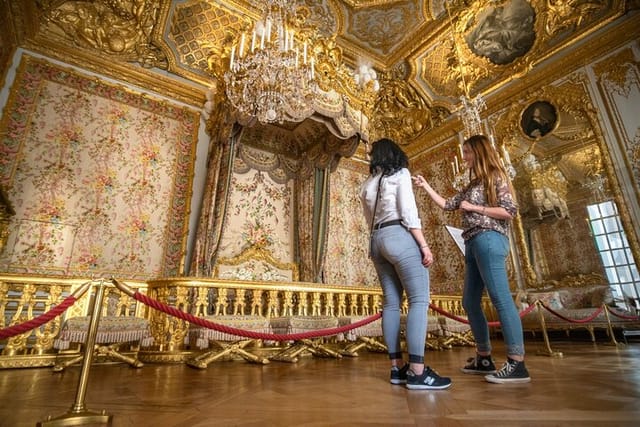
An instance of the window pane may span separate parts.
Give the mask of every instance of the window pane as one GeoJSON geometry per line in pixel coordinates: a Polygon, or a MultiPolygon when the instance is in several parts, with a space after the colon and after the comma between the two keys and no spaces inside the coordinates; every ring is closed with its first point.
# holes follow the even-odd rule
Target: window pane
{"type": "Polygon", "coordinates": [[[592,231],[594,235],[601,235],[605,233],[603,224],[601,220],[593,220],[591,224],[592,231]]]}
{"type": "Polygon", "coordinates": [[[594,218],[598,218],[601,216],[600,213],[598,205],[589,205],[587,206],[588,214],[589,218],[594,219],[594,218]]]}
{"type": "Polygon", "coordinates": [[[628,261],[630,265],[635,265],[634,258],[630,248],[627,243],[627,245],[624,245],[627,258],[628,261]]]}
{"type": "Polygon", "coordinates": [[[608,201],[600,204],[600,209],[602,213],[602,216],[613,216],[617,214],[615,207],[615,206],[612,201],[608,201]]]}
{"type": "Polygon", "coordinates": [[[618,223],[615,217],[607,217],[609,218],[604,218],[604,227],[607,232],[612,232],[619,231],[619,228],[618,223]]]}
{"type": "Polygon", "coordinates": [[[617,267],[617,271],[619,279],[621,283],[626,283],[631,282],[631,273],[627,265],[623,265],[625,266],[621,266],[617,267]]]}
{"type": "Polygon", "coordinates": [[[605,269],[608,280],[610,284],[614,284],[618,283],[618,280],[615,268],[607,268],[605,269]]]}
{"type": "Polygon", "coordinates": [[[615,249],[619,248],[623,248],[623,241],[619,233],[612,233],[607,236],[609,236],[609,240],[610,248],[615,249]]]}
{"type": "Polygon", "coordinates": [[[635,264],[631,264],[630,267],[631,272],[633,281],[639,283],[640,285],[640,275],[638,270],[635,264]]]}
{"type": "Polygon", "coordinates": [[[606,235],[601,235],[603,236],[597,236],[595,240],[596,240],[596,243],[598,250],[603,251],[608,250],[610,249],[607,237],[606,235]]]}
{"type": "MultiPolygon", "coordinates": [[[[622,231],[621,235],[622,243],[623,241],[623,246],[628,248],[629,246],[628,239],[627,241],[626,234],[625,235],[624,231],[622,231]]],[[[629,259],[633,259],[633,257],[629,257],[629,259]]]]}
{"type": "Polygon", "coordinates": [[[614,266],[614,262],[611,253],[607,251],[605,251],[600,253],[603,264],[605,267],[609,267],[614,266]]]}
{"type": "Polygon", "coordinates": [[[621,286],[622,292],[625,297],[636,298],[638,297],[635,287],[631,284],[626,284],[621,286]]]}
{"type": "Polygon", "coordinates": [[[627,264],[627,260],[626,255],[624,250],[612,250],[612,255],[616,264],[616,265],[627,264]]]}

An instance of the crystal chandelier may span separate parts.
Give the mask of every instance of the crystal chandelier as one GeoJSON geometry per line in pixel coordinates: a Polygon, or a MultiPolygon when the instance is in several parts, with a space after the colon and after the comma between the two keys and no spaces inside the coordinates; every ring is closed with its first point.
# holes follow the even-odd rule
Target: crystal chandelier
{"type": "Polygon", "coordinates": [[[484,133],[480,112],[486,108],[486,103],[480,93],[475,98],[471,98],[469,94],[470,90],[465,78],[465,66],[462,64],[460,50],[450,9],[450,1],[445,1],[445,5],[447,12],[451,29],[453,49],[453,58],[451,58],[453,67],[458,69],[460,81],[462,88],[463,94],[460,98],[461,103],[458,111],[458,115],[462,122],[464,129],[464,139],[471,136],[484,133]]]}
{"type": "Polygon", "coordinates": [[[319,89],[315,77],[315,59],[312,39],[309,31],[302,31],[296,12],[297,8],[295,0],[265,0],[264,5],[264,14],[261,20],[255,23],[251,32],[241,34],[238,42],[231,49],[229,69],[225,74],[226,94],[233,106],[243,115],[256,119],[262,123],[299,122],[313,114],[313,101],[319,89]]]}

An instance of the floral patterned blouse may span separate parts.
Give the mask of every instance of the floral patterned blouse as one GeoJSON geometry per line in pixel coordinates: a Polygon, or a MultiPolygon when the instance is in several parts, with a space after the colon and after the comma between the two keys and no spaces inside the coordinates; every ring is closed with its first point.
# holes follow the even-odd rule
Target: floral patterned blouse
{"type": "MultiPolygon", "coordinates": [[[[462,222],[463,231],[462,236],[465,241],[469,240],[483,231],[492,230],[508,236],[510,220],[495,219],[480,213],[467,211],[463,211],[462,222]]],[[[474,180],[464,189],[451,198],[446,201],[444,209],[450,211],[459,209],[461,202],[465,200],[472,204],[489,207],[484,188],[484,183],[474,180]]],[[[499,207],[503,207],[507,212],[513,216],[517,213],[518,208],[511,193],[507,182],[500,178],[496,182],[497,198],[499,207]]]]}

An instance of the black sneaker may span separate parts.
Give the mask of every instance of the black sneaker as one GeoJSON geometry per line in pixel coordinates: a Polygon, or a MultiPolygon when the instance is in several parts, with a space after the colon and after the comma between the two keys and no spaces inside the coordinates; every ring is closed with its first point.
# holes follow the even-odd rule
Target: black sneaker
{"type": "Polygon", "coordinates": [[[409,364],[405,364],[403,367],[399,368],[396,366],[392,367],[390,373],[390,383],[397,385],[406,384],[407,380],[407,372],[409,368],[409,364]]]}
{"type": "Polygon", "coordinates": [[[472,357],[467,360],[467,364],[460,370],[463,372],[469,374],[482,374],[484,375],[494,373],[496,372],[496,368],[490,356],[485,356],[477,355],[474,357],[472,357]]]}
{"type": "Polygon", "coordinates": [[[451,386],[451,379],[447,377],[441,377],[429,367],[425,366],[423,373],[421,375],[417,375],[410,370],[407,373],[406,388],[413,390],[438,390],[445,389],[451,386]]]}
{"type": "Polygon", "coordinates": [[[531,379],[523,361],[516,361],[508,358],[502,368],[494,374],[486,375],[485,378],[488,382],[501,384],[512,383],[523,383],[530,382],[531,379]]]}

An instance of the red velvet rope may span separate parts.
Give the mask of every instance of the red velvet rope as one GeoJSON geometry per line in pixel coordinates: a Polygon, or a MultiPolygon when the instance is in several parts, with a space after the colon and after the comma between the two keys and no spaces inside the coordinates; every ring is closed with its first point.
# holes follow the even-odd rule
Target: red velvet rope
{"type": "Polygon", "coordinates": [[[10,326],[0,330],[0,340],[18,335],[31,330],[44,324],[50,321],[64,312],[69,307],[73,305],[77,300],[75,296],[71,295],[67,297],[59,304],[47,312],[42,314],[41,315],[23,323],[10,326]]]}
{"type": "MultiPolygon", "coordinates": [[[[466,319],[449,313],[437,307],[432,304],[429,304],[429,307],[433,310],[447,317],[457,321],[465,324],[469,324],[469,321],[466,319]]],[[[536,307],[533,305],[519,313],[519,317],[521,318],[532,311],[536,307]]],[[[495,321],[493,322],[488,322],[489,327],[495,327],[500,326],[500,321],[495,321]]]]}
{"type": "Polygon", "coordinates": [[[238,336],[256,339],[279,341],[292,341],[311,338],[336,335],[365,325],[374,321],[381,317],[380,312],[355,323],[335,328],[317,330],[303,333],[285,334],[273,334],[253,332],[218,324],[182,311],[156,300],[136,291],[133,296],[133,298],[151,307],[191,323],[210,329],[238,336]]]}
{"type": "Polygon", "coordinates": [[[617,312],[611,308],[607,306],[606,307],[610,314],[611,314],[619,318],[633,321],[637,321],[640,320],[640,316],[632,316],[617,312]]]}
{"type": "Polygon", "coordinates": [[[557,312],[553,310],[540,301],[541,305],[548,311],[552,314],[561,319],[570,323],[587,323],[591,321],[597,317],[604,309],[601,307],[595,310],[593,314],[583,319],[572,319],[568,318],[557,312]]]}

